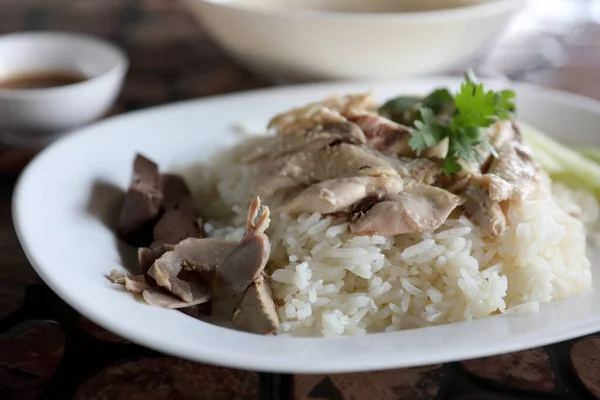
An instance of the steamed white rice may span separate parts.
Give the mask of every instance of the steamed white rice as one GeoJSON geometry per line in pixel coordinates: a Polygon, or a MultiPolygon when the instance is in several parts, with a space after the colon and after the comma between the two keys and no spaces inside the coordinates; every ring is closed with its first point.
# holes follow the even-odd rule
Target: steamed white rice
{"type": "MultiPolygon", "coordinates": [[[[549,179],[544,179],[538,192],[524,202],[512,205],[507,214],[507,230],[504,236],[492,239],[484,238],[479,228],[462,216],[449,218],[437,232],[388,238],[380,236],[359,236],[348,233],[346,220],[306,213],[296,216],[274,215],[268,232],[273,247],[268,269],[283,331],[296,335],[360,335],[369,332],[401,330],[479,318],[501,313],[537,311],[540,304],[589,290],[592,282],[590,263],[586,257],[586,225],[597,226],[599,217],[598,204],[593,196],[582,193],[574,193],[562,186],[552,186],[549,179]]],[[[251,186],[251,171],[239,161],[243,146],[216,158],[214,164],[197,169],[188,176],[203,215],[209,215],[205,227],[211,236],[239,240],[244,234],[247,207],[254,195],[251,186]]],[[[281,203],[282,198],[261,199],[272,208],[281,203]]],[[[247,146],[260,139],[248,139],[247,146]]]]}

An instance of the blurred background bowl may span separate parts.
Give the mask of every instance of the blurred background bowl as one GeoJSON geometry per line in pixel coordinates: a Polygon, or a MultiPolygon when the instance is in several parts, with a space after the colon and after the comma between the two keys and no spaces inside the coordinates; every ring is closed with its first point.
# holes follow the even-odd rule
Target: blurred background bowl
{"type": "Polygon", "coordinates": [[[213,38],[233,57],[254,70],[276,78],[297,81],[334,79],[338,80],[384,78],[393,78],[442,72],[460,66],[490,47],[503,30],[513,14],[523,6],[523,0],[242,0],[184,0],[186,5],[213,38]],[[444,8],[434,9],[438,4],[444,8]]]}
{"type": "Polygon", "coordinates": [[[105,115],[116,99],[121,89],[129,63],[128,58],[122,50],[111,43],[86,35],[62,32],[39,31],[13,34],[0,36],[0,80],[14,76],[43,74],[49,72],[58,72],[74,74],[82,77],[82,81],[64,86],[41,88],[8,88],[0,87],[0,142],[18,146],[44,145],[60,135],[93,121],[105,115]]]}

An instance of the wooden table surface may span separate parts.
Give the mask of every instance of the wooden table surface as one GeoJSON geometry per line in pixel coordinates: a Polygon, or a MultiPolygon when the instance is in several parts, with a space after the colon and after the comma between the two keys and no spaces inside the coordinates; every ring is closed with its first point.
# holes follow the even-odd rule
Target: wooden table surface
{"type": "MultiPolygon", "coordinates": [[[[339,375],[286,375],[260,374],[197,364],[162,355],[128,342],[102,329],[79,315],[56,296],[42,283],[25,258],[13,229],[10,212],[12,190],[15,177],[36,151],[0,147],[0,399],[220,399],[370,400],[387,399],[577,399],[600,398],[600,334],[541,348],[479,360],[381,372],[339,375]]],[[[128,52],[132,62],[123,92],[112,114],[180,100],[268,86],[270,81],[239,66],[225,55],[205,34],[175,0],[0,0],[0,34],[33,29],[57,29],[90,33],[118,43],[128,52]]],[[[600,27],[590,21],[563,41],[560,61],[525,74],[511,73],[531,81],[600,98],[600,27]]],[[[503,51],[496,52],[487,62],[492,69],[510,58],[530,53],[532,48],[506,45],[503,51]]],[[[588,1],[591,8],[598,1],[588,1]]]]}

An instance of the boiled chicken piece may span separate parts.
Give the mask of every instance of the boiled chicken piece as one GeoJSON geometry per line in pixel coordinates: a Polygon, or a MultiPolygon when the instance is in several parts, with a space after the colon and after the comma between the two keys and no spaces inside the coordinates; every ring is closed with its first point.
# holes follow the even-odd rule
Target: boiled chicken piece
{"type": "MultiPolygon", "coordinates": [[[[416,157],[416,153],[409,145],[411,128],[400,124],[375,113],[370,113],[364,112],[348,116],[349,120],[356,123],[363,131],[370,146],[385,154],[391,154],[401,156],[416,157]]],[[[448,150],[448,142],[444,141],[438,145],[425,150],[420,157],[444,159],[448,150]]]]}
{"type": "Polygon", "coordinates": [[[464,197],[465,202],[462,206],[466,214],[474,223],[480,227],[486,236],[497,236],[504,232],[506,223],[505,216],[499,203],[513,198],[514,187],[503,179],[495,175],[489,174],[466,174],[462,172],[454,175],[446,175],[442,176],[436,181],[436,185],[440,186],[451,192],[464,197]]]}
{"type": "Polygon", "coordinates": [[[364,132],[370,146],[378,150],[387,154],[402,155],[414,155],[414,152],[408,144],[410,137],[410,128],[383,117],[375,113],[363,113],[349,116],[349,120],[356,123],[364,132]]]}
{"type": "Polygon", "coordinates": [[[271,119],[268,125],[268,129],[275,129],[281,134],[293,131],[296,127],[301,126],[307,127],[319,124],[342,122],[346,120],[342,115],[369,110],[374,110],[377,106],[377,102],[371,93],[363,93],[359,94],[353,94],[341,97],[337,96],[330,97],[320,102],[314,102],[277,115],[271,119]]]}
{"type": "Polygon", "coordinates": [[[272,161],[261,162],[256,165],[258,173],[255,177],[255,188],[258,196],[270,196],[278,190],[303,185],[308,185],[333,179],[358,176],[377,176],[386,175],[390,176],[397,175],[396,171],[387,161],[376,155],[371,151],[361,146],[343,143],[338,145],[311,152],[300,152],[272,161]]]}
{"type": "Polygon", "coordinates": [[[269,208],[265,206],[261,208],[260,203],[260,199],[258,196],[251,204],[248,211],[247,233],[236,248],[223,260],[216,272],[214,284],[214,292],[222,297],[244,292],[248,287],[263,271],[269,259],[271,249],[269,240],[267,236],[264,232],[268,227],[270,222],[269,215],[270,215],[269,208]],[[253,222],[257,219],[259,209],[261,209],[262,213],[257,223],[253,222]]]}
{"type": "Polygon", "coordinates": [[[242,300],[233,313],[232,321],[235,326],[243,331],[260,334],[276,334],[279,328],[279,321],[272,295],[271,289],[262,276],[258,276],[252,283],[246,291],[242,300]]]}
{"type": "Polygon", "coordinates": [[[490,181],[471,179],[465,189],[459,193],[467,200],[462,206],[466,214],[474,223],[480,227],[485,236],[494,237],[504,234],[506,227],[506,219],[502,209],[498,201],[492,200],[490,193],[490,181]]]}
{"type": "Polygon", "coordinates": [[[277,209],[277,211],[291,214],[305,212],[328,214],[344,210],[366,197],[382,197],[386,194],[391,193],[396,193],[402,190],[403,184],[402,179],[397,176],[382,176],[378,177],[362,177],[342,178],[326,181],[312,185],[296,196],[286,204],[277,209]]]}
{"type": "Polygon", "coordinates": [[[508,182],[496,175],[490,174],[486,174],[470,178],[472,182],[475,182],[483,187],[487,187],[487,189],[490,199],[495,202],[500,202],[508,200],[512,198],[515,189],[513,185],[509,184],[508,182]]]}
{"type": "Polygon", "coordinates": [[[342,116],[339,112],[323,106],[316,106],[308,111],[305,115],[295,120],[290,120],[280,125],[276,129],[276,134],[279,136],[284,136],[299,130],[306,130],[319,125],[332,124],[339,124],[347,122],[346,118],[342,116]]]}
{"type": "Polygon", "coordinates": [[[401,178],[406,181],[413,181],[416,183],[422,183],[428,185],[432,185],[437,180],[441,173],[442,169],[441,162],[435,160],[423,158],[411,158],[405,157],[385,156],[385,160],[391,164],[401,178]]]}
{"type": "Polygon", "coordinates": [[[539,171],[533,160],[533,157],[529,149],[516,141],[512,141],[507,143],[498,150],[498,158],[494,159],[491,164],[488,173],[496,175],[513,186],[514,199],[523,199],[536,188],[539,178],[539,171]]]}
{"type": "Polygon", "coordinates": [[[489,128],[488,133],[489,138],[487,139],[492,147],[496,149],[503,147],[507,143],[515,141],[520,142],[520,134],[518,130],[518,127],[515,122],[506,120],[508,121],[499,121],[493,125],[489,128]]]}
{"type": "Polygon", "coordinates": [[[377,234],[385,236],[392,236],[400,234],[417,233],[436,230],[444,223],[452,211],[463,202],[462,198],[444,190],[436,187],[420,184],[416,184],[406,187],[403,192],[385,196],[382,202],[377,203],[351,224],[351,232],[361,235],[370,235],[377,234]]]}
{"type": "MultiPolygon", "coordinates": [[[[486,141],[493,149],[497,150],[508,143],[515,142],[517,134],[513,124],[509,121],[499,121],[482,131],[482,140],[486,141]]],[[[458,174],[459,176],[478,175],[487,173],[491,165],[496,158],[492,151],[487,147],[477,146],[473,148],[479,155],[479,160],[469,160],[459,159],[459,163],[463,169],[458,174]]]]}
{"type": "Polygon", "coordinates": [[[154,263],[148,271],[148,275],[156,281],[158,285],[166,289],[184,301],[188,302],[192,301],[191,283],[185,281],[177,277],[184,269],[200,272],[211,272],[215,270],[237,246],[238,244],[212,238],[190,238],[184,240],[175,246],[173,250],[165,253],[159,258],[154,263]]]}
{"type": "Polygon", "coordinates": [[[126,194],[124,203],[121,209],[117,233],[122,238],[127,242],[133,245],[142,246],[147,245],[152,241],[151,234],[152,226],[160,212],[163,201],[163,194],[161,188],[158,167],[154,162],[137,153],[133,165],[133,175],[130,185],[126,194]]]}
{"type": "Polygon", "coordinates": [[[272,160],[301,151],[308,152],[317,151],[336,142],[342,142],[358,144],[365,144],[366,140],[362,131],[356,124],[347,121],[339,123],[329,123],[321,125],[312,126],[308,129],[299,129],[284,135],[275,136],[271,138],[258,148],[256,152],[244,158],[244,163],[253,163],[259,160],[267,158],[272,160]]]}

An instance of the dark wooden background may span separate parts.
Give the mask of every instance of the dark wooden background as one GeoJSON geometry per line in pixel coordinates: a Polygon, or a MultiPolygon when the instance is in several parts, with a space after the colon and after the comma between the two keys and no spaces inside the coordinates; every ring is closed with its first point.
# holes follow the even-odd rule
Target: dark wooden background
{"type": "MultiPolygon", "coordinates": [[[[0,146],[0,399],[202,399],[311,399],[320,400],[473,399],[575,399],[600,398],[600,336],[595,335],[542,348],[480,360],[382,372],[339,375],[273,375],[226,369],[197,364],[162,355],[128,342],[106,331],[79,315],[50,291],[37,276],[24,256],[13,230],[10,213],[12,188],[19,172],[36,151],[0,146]]],[[[122,94],[111,114],[187,99],[269,86],[272,82],[239,66],[216,47],[176,0],[0,0],[0,34],[26,30],[66,30],[90,33],[118,43],[128,52],[132,63],[122,94]]],[[[522,40],[504,41],[492,52],[483,69],[494,70],[503,67],[511,76],[600,98],[600,27],[592,20],[582,21],[576,30],[567,35],[557,31],[555,21],[540,19],[540,35],[524,36],[522,40]],[[540,40],[544,43],[554,40],[560,47],[559,54],[542,52],[543,58],[535,59],[530,56],[540,50],[540,40]],[[517,68],[521,56],[526,70],[517,68]]],[[[551,1],[537,1],[537,6],[548,7],[551,1]]],[[[586,1],[590,8],[598,1],[586,1]]]]}

